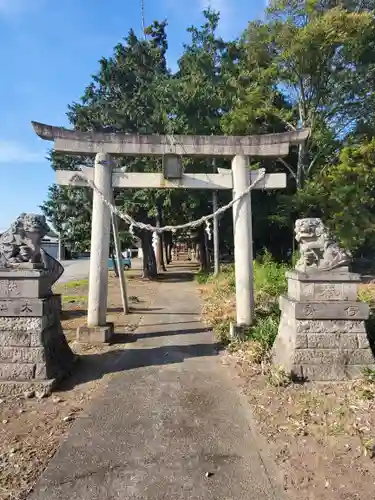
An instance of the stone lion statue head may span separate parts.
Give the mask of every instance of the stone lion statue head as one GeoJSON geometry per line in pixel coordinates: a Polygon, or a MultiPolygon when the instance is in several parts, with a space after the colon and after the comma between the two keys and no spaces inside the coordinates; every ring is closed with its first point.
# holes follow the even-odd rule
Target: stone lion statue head
{"type": "Polygon", "coordinates": [[[0,245],[1,265],[3,266],[9,263],[31,262],[34,263],[41,262],[40,247],[41,241],[48,232],[49,228],[44,215],[28,213],[21,213],[20,215],[7,231],[0,237],[0,245]]]}
{"type": "Polygon", "coordinates": [[[313,239],[317,239],[321,237],[325,233],[325,229],[324,225],[321,220],[322,219],[316,218],[306,218],[302,219],[298,219],[295,224],[295,228],[294,230],[295,234],[295,238],[298,242],[302,242],[306,239],[310,240],[313,239]]]}
{"type": "Polygon", "coordinates": [[[306,218],[297,220],[295,224],[295,237],[299,244],[300,257],[296,265],[296,269],[304,272],[315,269],[325,271],[335,269],[347,265],[350,261],[350,253],[340,247],[328,229],[319,218],[306,218]]]}
{"type": "Polygon", "coordinates": [[[50,230],[46,220],[45,216],[38,214],[27,213],[21,215],[23,224],[23,228],[26,233],[38,233],[39,237],[42,239],[50,230]]]}

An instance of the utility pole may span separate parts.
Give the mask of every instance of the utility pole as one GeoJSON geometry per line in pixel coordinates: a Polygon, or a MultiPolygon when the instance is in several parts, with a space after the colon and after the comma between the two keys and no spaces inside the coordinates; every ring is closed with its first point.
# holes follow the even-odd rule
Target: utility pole
{"type": "Polygon", "coordinates": [[[145,25],[145,11],[144,0],[140,0],[141,12],[141,20],[142,32],[144,40],[146,40],[145,25]]]}
{"type": "MultiPolygon", "coordinates": [[[[213,220],[213,237],[214,259],[214,276],[218,275],[220,271],[220,259],[219,236],[219,223],[218,216],[215,216],[213,220]]],[[[212,194],[213,213],[217,212],[218,206],[218,192],[214,190],[212,194]]],[[[216,161],[214,158],[212,161],[213,173],[216,173],[216,161]]]]}
{"type": "Polygon", "coordinates": [[[63,253],[63,244],[62,239],[60,233],[58,236],[58,253],[57,260],[61,262],[61,259],[62,261],[64,256],[63,253]]]}

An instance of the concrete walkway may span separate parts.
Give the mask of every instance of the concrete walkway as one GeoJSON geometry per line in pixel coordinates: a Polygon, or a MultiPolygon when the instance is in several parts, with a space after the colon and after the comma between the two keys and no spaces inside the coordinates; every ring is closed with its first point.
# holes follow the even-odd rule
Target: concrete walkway
{"type": "Polygon", "coordinates": [[[211,333],[205,330],[199,322],[200,302],[190,275],[181,273],[173,275],[169,270],[167,280],[160,285],[160,292],[152,309],[146,313],[142,327],[134,335],[134,340],[109,371],[119,372],[111,379],[104,395],[94,400],[88,413],[77,420],[68,437],[46,470],[30,496],[29,500],[104,500],[111,499],[134,500],[280,500],[270,481],[270,468],[261,457],[251,429],[251,415],[248,405],[239,391],[229,369],[222,365],[211,333]]]}
{"type": "MultiPolygon", "coordinates": [[[[64,273],[59,280],[59,283],[66,283],[69,281],[81,280],[89,278],[90,268],[90,259],[77,259],[75,260],[62,260],[61,263],[64,267],[64,273]]],[[[132,260],[132,269],[137,270],[142,269],[142,263],[141,259],[136,258],[132,260]]]]}
{"type": "MultiPolygon", "coordinates": [[[[61,263],[64,267],[64,272],[59,281],[59,283],[65,283],[70,281],[87,279],[89,276],[90,258],[82,258],[73,260],[61,261],[61,263]]],[[[142,263],[141,259],[135,258],[132,261],[132,270],[138,270],[142,269],[142,263]]]]}
{"type": "Polygon", "coordinates": [[[59,281],[59,283],[65,283],[71,281],[78,280],[87,279],[89,275],[90,260],[88,259],[77,259],[73,260],[61,261],[61,263],[64,267],[64,272],[59,281]]]}

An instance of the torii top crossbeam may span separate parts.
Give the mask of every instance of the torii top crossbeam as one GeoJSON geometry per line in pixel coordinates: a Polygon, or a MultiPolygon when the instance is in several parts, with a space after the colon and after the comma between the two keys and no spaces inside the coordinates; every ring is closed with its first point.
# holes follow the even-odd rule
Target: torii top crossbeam
{"type": "Polygon", "coordinates": [[[310,133],[309,129],[293,132],[248,136],[232,136],[176,135],[172,137],[164,135],[137,135],[118,133],[82,132],[35,122],[31,122],[34,130],[38,136],[45,140],[54,141],[54,147],[55,151],[76,155],[94,156],[98,153],[106,153],[116,156],[159,156],[171,154],[183,156],[221,156],[232,157],[236,155],[242,155],[254,157],[284,157],[288,155],[290,146],[302,143],[307,139],[310,133]]]}

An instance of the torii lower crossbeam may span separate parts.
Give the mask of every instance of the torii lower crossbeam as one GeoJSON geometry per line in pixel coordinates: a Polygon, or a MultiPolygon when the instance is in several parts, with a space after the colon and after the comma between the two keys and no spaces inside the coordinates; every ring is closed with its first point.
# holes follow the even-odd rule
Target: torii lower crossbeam
{"type": "MultiPolygon", "coordinates": [[[[114,170],[112,177],[112,187],[124,189],[142,189],[146,188],[169,189],[195,189],[224,190],[233,189],[233,182],[231,169],[226,171],[229,173],[209,174],[183,174],[181,179],[175,180],[168,180],[164,178],[162,173],[122,173],[114,170]]],[[[79,171],[56,170],[56,181],[58,185],[83,186],[87,186],[86,179],[94,182],[94,169],[89,167],[82,167],[83,177],[79,171]]],[[[282,173],[266,174],[257,184],[255,189],[278,189],[286,187],[286,174],[282,173]]],[[[250,184],[254,182],[259,176],[259,171],[255,170],[248,174],[250,184]]]]}

